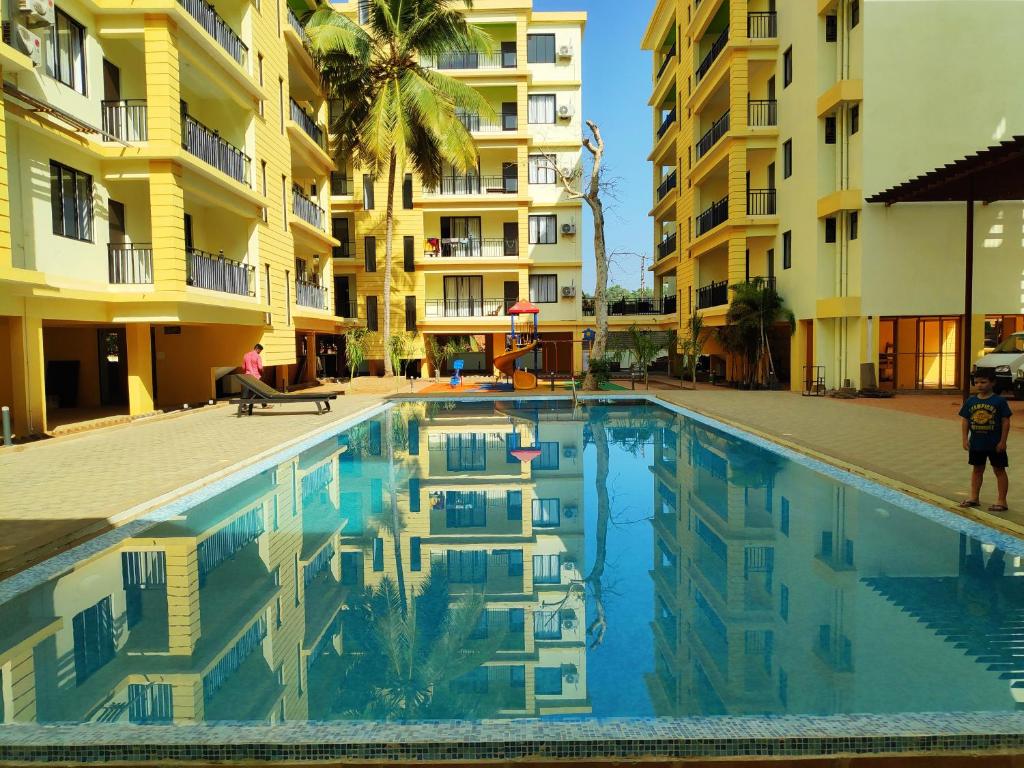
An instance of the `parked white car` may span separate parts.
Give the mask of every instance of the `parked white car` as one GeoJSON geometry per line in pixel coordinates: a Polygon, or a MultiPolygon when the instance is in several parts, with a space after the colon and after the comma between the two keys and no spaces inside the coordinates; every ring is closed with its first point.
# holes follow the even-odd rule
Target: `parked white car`
{"type": "Polygon", "coordinates": [[[1007,337],[989,353],[980,358],[974,368],[974,374],[985,372],[994,375],[996,383],[995,391],[1006,393],[1012,389],[1017,398],[1024,399],[1024,332],[1018,332],[1007,337]]]}

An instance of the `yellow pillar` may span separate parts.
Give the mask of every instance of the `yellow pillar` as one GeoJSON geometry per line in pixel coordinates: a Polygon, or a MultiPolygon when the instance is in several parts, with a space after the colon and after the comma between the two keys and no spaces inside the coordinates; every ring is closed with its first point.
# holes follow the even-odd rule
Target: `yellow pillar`
{"type": "Polygon", "coordinates": [[[129,412],[132,416],[151,412],[154,408],[152,364],[151,326],[147,323],[131,323],[126,326],[127,357],[128,371],[128,390],[129,412]]]}
{"type": "Polygon", "coordinates": [[[205,711],[202,680],[194,676],[188,676],[181,680],[172,683],[172,695],[173,715],[175,723],[198,723],[204,720],[205,711]]]}
{"type": "Polygon", "coordinates": [[[198,562],[195,547],[168,550],[166,556],[169,653],[173,655],[191,655],[201,635],[198,562]]]}
{"type": "Polygon", "coordinates": [[[306,346],[306,355],[303,374],[303,381],[310,382],[316,380],[316,352],[315,335],[312,331],[303,333],[306,346]]]}
{"type": "Polygon", "coordinates": [[[168,161],[151,161],[149,165],[149,179],[154,280],[155,287],[162,291],[183,291],[186,284],[186,268],[184,230],[184,197],[180,168],[168,161]]]}
{"type": "Polygon", "coordinates": [[[42,318],[28,314],[10,319],[11,362],[14,406],[12,410],[15,431],[19,436],[46,432],[45,362],[44,358],[42,318]]]}
{"type": "MultiPolygon", "coordinates": [[[[0,268],[9,268],[12,264],[11,232],[10,221],[7,153],[3,150],[0,154],[0,268]]],[[[6,131],[5,106],[3,100],[0,100],[0,147],[7,148],[6,131]]],[[[0,80],[4,74],[0,68],[0,80]]]]}
{"type": "Polygon", "coordinates": [[[10,670],[11,688],[11,701],[10,720],[14,722],[27,723],[37,722],[34,659],[32,649],[25,649],[12,658],[10,670]]]}
{"type": "Polygon", "coordinates": [[[176,153],[181,146],[180,83],[180,66],[177,41],[177,30],[173,22],[165,16],[146,16],[143,41],[146,66],[147,124],[149,145],[153,148],[155,144],[164,144],[160,149],[163,153],[176,153]]]}

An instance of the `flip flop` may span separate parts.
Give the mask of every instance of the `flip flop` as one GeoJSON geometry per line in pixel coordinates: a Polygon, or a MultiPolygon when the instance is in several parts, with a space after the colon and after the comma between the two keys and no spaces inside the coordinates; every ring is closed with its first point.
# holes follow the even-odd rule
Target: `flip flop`
{"type": "Polygon", "coordinates": [[[980,506],[980,502],[977,500],[972,500],[966,499],[961,501],[959,505],[962,508],[974,508],[980,506]]]}
{"type": "Polygon", "coordinates": [[[987,511],[992,512],[1004,512],[1008,511],[1008,507],[1004,505],[994,504],[989,506],[987,511]]]}

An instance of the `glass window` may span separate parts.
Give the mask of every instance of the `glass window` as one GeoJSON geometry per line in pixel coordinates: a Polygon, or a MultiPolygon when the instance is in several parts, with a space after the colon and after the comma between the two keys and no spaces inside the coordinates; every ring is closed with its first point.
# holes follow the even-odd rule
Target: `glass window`
{"type": "Polygon", "coordinates": [[[783,232],[783,269],[789,269],[792,265],[792,235],[791,231],[783,232]]]}
{"type": "Polygon", "coordinates": [[[114,629],[111,606],[111,599],[108,595],[91,607],[75,615],[72,620],[76,684],[80,684],[115,656],[114,629]]]}
{"type": "Polygon", "coordinates": [[[540,640],[557,640],[562,638],[560,611],[556,610],[538,610],[533,612],[534,620],[534,638],[540,640]]]}
{"type": "Polygon", "coordinates": [[[825,42],[837,42],[837,16],[833,14],[825,16],[825,42]]]}
{"type": "Polygon", "coordinates": [[[530,275],[529,280],[529,300],[533,303],[553,303],[557,301],[557,275],[530,275]]]}
{"type": "Polygon", "coordinates": [[[829,217],[824,220],[825,230],[825,243],[835,243],[837,238],[837,219],[834,217],[829,217]]]}
{"type": "Polygon", "coordinates": [[[532,520],[534,527],[551,527],[558,526],[560,522],[560,500],[557,498],[535,498],[533,501],[532,520]]]}
{"type": "Polygon", "coordinates": [[[792,139],[788,139],[783,146],[783,178],[789,178],[792,174],[792,166],[793,162],[792,151],[792,139]]]}
{"type": "Polygon", "coordinates": [[[783,61],[783,72],[784,88],[791,84],[793,77],[793,66],[792,45],[784,52],[783,61]]]}
{"type": "Polygon", "coordinates": [[[550,215],[533,215],[529,216],[529,244],[555,244],[557,241],[557,216],[552,214],[550,215]]]}
{"type": "Polygon", "coordinates": [[[382,538],[378,537],[373,539],[372,552],[372,566],[374,572],[382,572],[384,569],[384,543],[382,538]]]}
{"type": "Polygon", "coordinates": [[[555,164],[555,158],[544,155],[531,155],[528,161],[529,183],[534,184],[555,184],[557,180],[555,164]]]}
{"type": "Polygon", "coordinates": [[[527,36],[528,55],[527,57],[528,63],[555,63],[555,34],[531,34],[527,36]]]}
{"type": "Polygon", "coordinates": [[[50,166],[51,192],[51,204],[53,233],[78,240],[92,241],[93,204],[92,179],[90,175],[51,161],[50,166]]]}
{"type": "Polygon", "coordinates": [[[522,490],[510,490],[506,492],[506,507],[508,520],[522,520],[522,490]]]}
{"type": "Polygon", "coordinates": [[[535,691],[537,695],[561,695],[562,691],[562,676],[560,667],[535,667],[535,691]]]}
{"type": "Polygon", "coordinates": [[[535,584],[556,584],[560,583],[560,555],[555,554],[551,555],[533,555],[533,579],[535,584]]]}
{"type": "Polygon", "coordinates": [[[84,27],[58,8],[55,12],[55,22],[48,35],[47,58],[47,74],[82,94],[86,94],[85,31],[84,27]]]}
{"type": "Polygon", "coordinates": [[[859,0],[851,0],[850,9],[850,25],[851,29],[856,27],[859,24],[860,18],[859,0]]]}
{"type": "Polygon", "coordinates": [[[859,216],[858,212],[854,211],[849,213],[849,240],[856,240],[858,237],[859,216]]]}
{"type": "Polygon", "coordinates": [[[836,116],[827,116],[824,121],[825,135],[825,144],[836,144],[836,116]]]}
{"type": "Polygon", "coordinates": [[[559,443],[555,441],[550,442],[542,442],[536,443],[536,447],[541,450],[541,455],[531,463],[531,468],[535,470],[559,470],[559,443]]]}
{"type": "Polygon", "coordinates": [[[859,105],[853,105],[850,110],[850,134],[856,134],[859,130],[859,105]]]}
{"type": "Polygon", "coordinates": [[[528,123],[533,124],[555,124],[556,98],[554,94],[532,94],[528,96],[528,123]]]}

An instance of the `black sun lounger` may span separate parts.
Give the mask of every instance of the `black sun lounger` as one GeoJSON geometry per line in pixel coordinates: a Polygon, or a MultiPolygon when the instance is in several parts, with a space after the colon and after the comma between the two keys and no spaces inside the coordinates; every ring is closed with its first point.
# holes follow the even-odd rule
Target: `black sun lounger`
{"type": "Polygon", "coordinates": [[[318,415],[330,411],[330,401],[338,398],[336,393],[283,393],[266,384],[256,377],[245,374],[236,374],[237,379],[241,385],[242,391],[240,398],[230,400],[230,404],[238,404],[238,417],[247,414],[252,416],[254,404],[289,403],[315,403],[318,415]]]}

